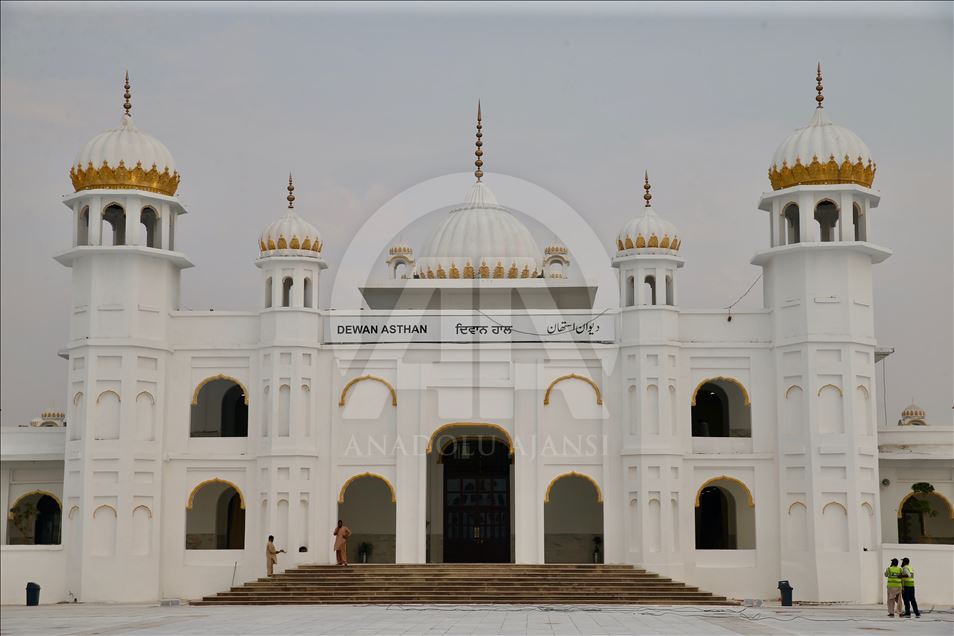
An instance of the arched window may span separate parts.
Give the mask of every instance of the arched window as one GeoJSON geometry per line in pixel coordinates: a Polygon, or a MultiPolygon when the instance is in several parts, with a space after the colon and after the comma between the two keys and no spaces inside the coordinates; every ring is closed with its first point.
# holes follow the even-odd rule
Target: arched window
{"type": "Polygon", "coordinates": [[[125,225],[126,219],[124,209],[117,204],[111,204],[103,211],[102,220],[104,223],[109,225],[110,233],[101,233],[103,245],[125,245],[125,225]],[[108,236],[109,242],[106,241],[108,236]]]}
{"type": "Polygon", "coordinates": [[[947,500],[934,492],[928,493],[910,493],[903,501],[898,518],[898,534],[900,543],[923,544],[954,544],[954,511],[947,500]]]}
{"type": "Polygon", "coordinates": [[[293,284],[293,279],[290,277],[284,277],[282,285],[282,307],[291,307],[291,295],[293,284]]]}
{"type": "Polygon", "coordinates": [[[673,306],[674,304],[673,275],[666,275],[666,305],[673,306]]]}
{"type": "Polygon", "coordinates": [[[242,496],[235,486],[228,482],[215,479],[198,486],[193,492],[188,502],[186,518],[186,550],[235,550],[244,548],[245,538],[245,504],[242,496]]]}
{"type": "Polygon", "coordinates": [[[751,411],[747,396],[742,387],[734,381],[720,378],[704,381],[697,389],[693,397],[691,420],[693,437],[751,437],[751,411]]]}
{"type": "Polygon", "coordinates": [[[858,204],[853,204],[852,218],[853,216],[854,238],[855,241],[866,241],[866,217],[858,204]]]}
{"type": "Polygon", "coordinates": [[[820,241],[825,242],[831,242],[837,240],[836,233],[836,228],[839,218],[839,212],[837,206],[831,201],[826,200],[819,203],[815,208],[814,217],[819,226],[820,237],[820,241]]]}
{"type": "Polygon", "coordinates": [[[697,494],[695,512],[695,545],[697,550],[730,550],[755,548],[755,522],[754,507],[748,489],[735,480],[720,478],[706,483],[697,494]]]}
{"type": "Polygon", "coordinates": [[[550,485],[545,498],[544,517],[544,541],[545,563],[603,563],[603,507],[602,494],[594,481],[589,477],[574,473],[558,476],[550,485]]]}
{"type": "Polygon", "coordinates": [[[303,293],[304,291],[304,308],[312,308],[312,294],[313,296],[312,287],[312,280],[309,276],[304,279],[303,293]]]}
{"type": "Polygon", "coordinates": [[[795,244],[800,242],[800,230],[799,209],[796,204],[790,204],[783,209],[783,216],[785,220],[786,231],[785,244],[795,244]]]}
{"type": "Polygon", "coordinates": [[[41,492],[34,492],[20,497],[8,511],[7,540],[7,545],[57,545],[61,543],[61,522],[62,510],[58,500],[49,494],[41,492]]]}
{"type": "Polygon", "coordinates": [[[77,246],[86,246],[89,242],[89,207],[84,207],[80,212],[77,222],[78,223],[77,230],[77,246]]]}
{"type": "Polygon", "coordinates": [[[651,275],[647,275],[644,280],[644,282],[647,287],[646,291],[648,295],[647,301],[652,305],[656,305],[656,283],[655,276],[651,275]]]}
{"type": "Polygon", "coordinates": [[[273,288],[272,277],[267,277],[265,285],[265,308],[272,308],[272,300],[273,288]]]}
{"type": "Polygon", "coordinates": [[[635,293],[635,281],[633,276],[629,276],[626,278],[625,291],[625,306],[633,306],[635,303],[634,297],[635,293]]]}
{"type": "Polygon", "coordinates": [[[146,207],[142,209],[140,216],[140,223],[144,226],[145,240],[145,246],[153,248],[159,247],[159,217],[157,212],[151,207],[146,207]]]}
{"type": "Polygon", "coordinates": [[[191,408],[190,437],[248,437],[248,411],[247,398],[244,388],[232,379],[226,378],[218,378],[205,382],[198,390],[191,408]]]}

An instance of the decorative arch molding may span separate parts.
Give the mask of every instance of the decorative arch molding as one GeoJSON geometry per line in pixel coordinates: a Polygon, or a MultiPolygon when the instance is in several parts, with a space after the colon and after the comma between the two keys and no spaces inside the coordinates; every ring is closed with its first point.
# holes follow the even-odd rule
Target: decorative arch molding
{"type": "Polygon", "coordinates": [[[109,504],[101,504],[94,509],[92,515],[95,518],[97,512],[102,509],[107,509],[112,511],[116,517],[118,517],[118,513],[115,507],[109,504]]]}
{"type": "Polygon", "coordinates": [[[148,396],[151,399],[154,405],[156,403],[156,399],[154,395],[150,392],[148,391],[141,391],[137,396],[136,398],[137,400],[144,395],[148,396]]]}
{"type": "Polygon", "coordinates": [[[793,384],[787,388],[783,396],[787,399],[792,391],[796,389],[800,391],[803,391],[802,387],[796,384],[793,384]]]}
{"type": "Polygon", "coordinates": [[[111,389],[107,389],[100,393],[97,397],[96,403],[99,404],[104,396],[111,393],[117,397],[117,401],[121,402],[121,397],[118,392],[111,389]]]}
{"type": "MultiPolygon", "coordinates": [[[[931,493],[931,494],[936,496],[946,503],[950,518],[954,520],[954,507],[948,499],[942,494],[936,490],[931,493]]],[[[905,495],[899,503],[897,510],[897,518],[901,519],[904,505],[909,498],[916,495],[926,493],[918,493],[911,491],[905,495]]]]}
{"type": "Polygon", "coordinates": [[[59,507],[62,514],[63,507],[61,499],[56,495],[49,491],[37,489],[19,495],[9,508],[7,514],[8,518],[12,518],[12,509],[16,507],[23,499],[35,495],[43,495],[48,496],[55,500],[59,507]]]}
{"type": "Polygon", "coordinates": [[[551,491],[557,482],[564,478],[571,477],[577,477],[582,478],[590,482],[596,490],[597,502],[601,504],[604,502],[602,490],[596,479],[589,475],[574,471],[570,471],[556,476],[549,484],[546,491],[544,499],[545,504],[550,502],[551,491]]]}
{"type": "Polygon", "coordinates": [[[191,403],[193,406],[198,404],[198,398],[201,391],[204,387],[211,382],[219,380],[225,380],[233,382],[241,388],[243,395],[244,404],[247,406],[249,404],[248,391],[244,384],[235,377],[223,374],[220,374],[208,377],[201,381],[195,388],[193,394],[191,403]]]}
{"type": "Polygon", "coordinates": [[[237,485],[230,481],[216,477],[214,478],[203,481],[196,485],[192,490],[187,501],[186,510],[192,510],[195,496],[202,488],[208,485],[218,483],[224,484],[234,489],[240,497],[240,508],[244,510],[246,507],[245,498],[243,492],[237,485]]]}
{"type": "Polygon", "coordinates": [[[741,487],[746,494],[747,498],[747,505],[750,507],[754,507],[754,500],[750,489],[739,479],[725,475],[722,475],[717,477],[711,478],[702,484],[697,491],[694,502],[694,506],[698,508],[700,505],[700,499],[702,491],[707,487],[721,481],[726,481],[734,483],[741,487]]]}
{"type": "Polygon", "coordinates": [[[73,399],[73,404],[74,406],[78,406],[81,399],[82,400],[85,396],[83,391],[79,391],[74,394],[73,399]]]}
{"type": "Polygon", "coordinates": [[[389,489],[391,496],[391,502],[396,504],[396,490],[392,483],[385,477],[379,474],[370,472],[366,472],[354,475],[346,480],[340,489],[337,503],[343,504],[345,500],[345,494],[349,486],[354,482],[363,478],[375,478],[384,482],[389,489]]]}
{"type": "Polygon", "coordinates": [[[354,378],[347,383],[342,390],[339,401],[339,407],[345,407],[347,395],[352,386],[362,381],[371,380],[381,383],[387,387],[391,395],[391,400],[392,406],[397,406],[397,394],[393,385],[385,379],[378,376],[368,374],[354,378]]]}
{"type": "Polygon", "coordinates": [[[603,404],[602,392],[598,385],[590,378],[575,373],[571,373],[559,377],[553,380],[546,389],[543,404],[548,406],[550,402],[550,396],[553,389],[557,384],[563,381],[573,379],[585,382],[592,387],[596,395],[596,404],[602,406],[603,404]]]}
{"type": "Polygon", "coordinates": [[[847,509],[844,505],[839,502],[831,501],[827,503],[822,507],[822,513],[824,514],[825,510],[826,510],[831,506],[837,506],[841,508],[847,516],[847,509]]]}
{"type": "Polygon", "coordinates": [[[841,388],[833,384],[828,383],[822,386],[818,389],[817,396],[821,396],[822,391],[829,387],[834,389],[838,392],[839,396],[843,397],[843,393],[841,388]]]}
{"type": "Polygon", "coordinates": [[[137,506],[133,509],[132,514],[134,515],[137,510],[141,509],[145,510],[145,511],[149,518],[152,518],[153,516],[151,509],[147,506],[145,505],[140,505],[138,506],[137,506]]]}
{"type": "Polygon", "coordinates": [[[79,513],[80,509],[78,505],[73,505],[70,509],[67,515],[67,519],[71,519],[70,520],[74,518],[74,512],[79,513]]]}
{"type": "Polygon", "coordinates": [[[696,406],[696,400],[698,392],[706,383],[721,381],[735,384],[740,390],[742,392],[745,406],[750,406],[751,402],[749,393],[744,385],[740,381],[735,378],[724,376],[714,376],[716,377],[705,378],[698,383],[692,393],[691,406],[696,406]]]}
{"type": "Polygon", "coordinates": [[[867,507],[867,512],[868,514],[873,516],[874,514],[874,508],[871,503],[870,503],[866,501],[860,504],[860,506],[863,510],[867,507]]]}
{"type": "Polygon", "coordinates": [[[865,399],[870,399],[870,393],[868,389],[865,385],[859,384],[856,388],[856,390],[861,390],[861,391],[864,395],[865,399]]]}
{"type": "Polygon", "coordinates": [[[426,454],[431,454],[433,450],[435,440],[445,431],[457,427],[486,427],[491,428],[501,433],[505,438],[509,448],[509,452],[512,457],[515,453],[515,448],[513,440],[509,432],[502,426],[497,424],[482,422],[453,422],[439,426],[430,436],[426,450],[426,454]]]}
{"type": "Polygon", "coordinates": [[[815,201],[813,205],[813,211],[817,210],[819,206],[825,203],[829,203],[833,205],[840,214],[841,206],[835,201],[831,198],[826,196],[822,198],[815,201]]]}
{"type": "Polygon", "coordinates": [[[791,515],[792,509],[796,506],[800,506],[805,509],[806,509],[807,512],[807,506],[804,502],[798,501],[794,501],[788,508],[788,514],[791,515]]]}

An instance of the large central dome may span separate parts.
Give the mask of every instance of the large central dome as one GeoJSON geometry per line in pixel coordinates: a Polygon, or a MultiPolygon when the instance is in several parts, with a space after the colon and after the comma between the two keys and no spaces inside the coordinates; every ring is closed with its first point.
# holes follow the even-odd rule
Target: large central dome
{"type": "Polygon", "coordinates": [[[507,209],[499,205],[491,190],[479,180],[473,186],[462,205],[453,208],[442,222],[438,224],[424,244],[416,261],[416,274],[421,278],[537,278],[542,270],[542,253],[528,228],[507,209]]]}

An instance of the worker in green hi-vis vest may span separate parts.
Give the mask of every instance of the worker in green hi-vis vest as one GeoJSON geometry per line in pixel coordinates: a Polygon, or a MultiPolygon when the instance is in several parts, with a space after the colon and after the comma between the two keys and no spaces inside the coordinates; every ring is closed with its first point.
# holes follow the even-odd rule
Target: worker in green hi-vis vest
{"type": "Polygon", "coordinates": [[[884,575],[887,579],[887,604],[889,612],[888,616],[895,617],[895,609],[897,609],[897,613],[900,617],[901,611],[902,589],[902,569],[899,567],[897,558],[893,558],[890,565],[885,571],[884,575]]]}
{"type": "Polygon", "coordinates": [[[903,616],[910,617],[912,608],[916,617],[921,617],[915,596],[915,587],[914,570],[910,565],[910,559],[906,557],[901,560],[902,580],[902,597],[905,611],[903,616]]]}

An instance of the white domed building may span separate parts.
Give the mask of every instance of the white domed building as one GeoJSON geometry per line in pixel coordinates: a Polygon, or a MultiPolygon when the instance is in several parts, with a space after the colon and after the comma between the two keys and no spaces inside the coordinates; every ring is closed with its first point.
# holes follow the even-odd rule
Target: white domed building
{"type": "MultiPolygon", "coordinates": [[[[871,216],[880,203],[874,159],[863,141],[824,113],[819,72],[817,107],[810,123],[783,140],[768,165],[769,183],[757,206],[768,215],[769,240],[750,262],[762,269],[763,303],[757,310],[686,309],[678,291],[683,270],[704,267],[682,249],[687,220],[665,206],[665,190],[643,178],[643,201],[615,219],[621,230],[604,238],[606,273],[618,272],[619,304],[594,308],[597,287],[573,270],[574,235],[542,238],[484,182],[481,120],[478,124],[475,182],[416,246],[399,239],[385,249],[386,276],[362,286],[363,309],[320,306],[325,243],[312,221],[329,218],[328,211],[297,208],[290,177],[285,207],[245,250],[261,274],[258,307],[244,311],[191,311],[179,305],[181,270],[192,265],[174,246],[186,211],[177,198],[181,178],[168,148],[133,125],[128,81],[121,126],[92,138],[70,166],[73,243],[55,257],[72,275],[69,339],[61,353],[68,363],[64,409],[53,409],[55,425],[2,429],[0,499],[9,519],[2,529],[2,603],[20,603],[27,580],[41,584],[44,602],[152,602],[165,598],[199,599],[263,577],[266,536],[283,549],[278,569],[338,576],[330,531],[341,518],[350,526],[349,560],[434,565],[451,577],[459,563],[498,563],[493,572],[531,565],[585,563],[596,576],[632,569],[602,570],[595,563],[638,567],[725,597],[776,599],[778,580],[790,580],[800,601],[875,603],[882,599],[884,559],[904,553],[914,559],[921,602],[952,603],[954,428],[931,424],[915,405],[905,410],[900,426],[879,427],[875,362],[892,351],[878,346],[874,326],[873,267],[891,254],[871,241],[871,216]]],[[[390,603],[398,591],[378,587],[374,599],[390,603]]]]}

